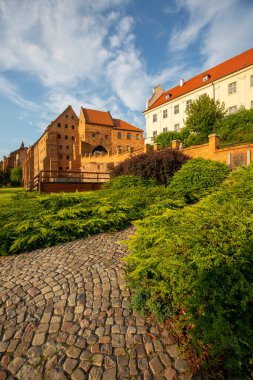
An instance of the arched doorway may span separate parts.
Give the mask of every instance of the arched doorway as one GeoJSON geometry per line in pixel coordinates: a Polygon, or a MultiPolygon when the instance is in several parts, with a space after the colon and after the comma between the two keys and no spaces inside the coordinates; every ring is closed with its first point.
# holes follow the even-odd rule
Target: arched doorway
{"type": "Polygon", "coordinates": [[[100,146],[95,147],[92,152],[92,154],[107,154],[108,152],[102,145],[98,145],[100,146]]]}

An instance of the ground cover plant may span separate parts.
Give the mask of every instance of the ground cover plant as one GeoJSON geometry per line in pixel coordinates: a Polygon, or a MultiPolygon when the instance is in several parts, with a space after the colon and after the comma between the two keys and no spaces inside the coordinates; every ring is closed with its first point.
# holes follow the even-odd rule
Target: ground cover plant
{"type": "Polygon", "coordinates": [[[253,258],[252,254],[253,242],[253,165],[239,169],[230,175],[220,188],[194,205],[190,205],[178,210],[167,210],[161,215],[150,216],[136,223],[137,231],[130,244],[131,252],[127,259],[131,284],[135,292],[133,303],[137,309],[145,313],[153,313],[160,321],[176,314],[180,315],[181,327],[198,349],[204,344],[210,347],[210,356],[223,361],[229,379],[248,379],[252,377],[253,313],[253,258]]]}

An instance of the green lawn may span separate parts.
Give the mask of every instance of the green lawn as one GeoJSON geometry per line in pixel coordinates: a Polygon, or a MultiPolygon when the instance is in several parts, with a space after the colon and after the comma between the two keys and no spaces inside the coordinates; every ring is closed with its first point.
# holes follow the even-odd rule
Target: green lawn
{"type": "Polygon", "coordinates": [[[23,188],[17,187],[10,188],[4,187],[2,188],[0,188],[0,205],[5,204],[10,202],[13,196],[20,192],[24,191],[23,188]]]}

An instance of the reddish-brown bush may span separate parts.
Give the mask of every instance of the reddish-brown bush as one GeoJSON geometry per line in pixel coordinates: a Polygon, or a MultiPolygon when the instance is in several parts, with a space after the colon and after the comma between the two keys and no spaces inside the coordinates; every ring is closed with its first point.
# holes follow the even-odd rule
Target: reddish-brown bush
{"type": "Polygon", "coordinates": [[[156,152],[152,151],[147,153],[144,153],[126,160],[117,165],[112,172],[112,176],[115,177],[121,175],[131,175],[140,176],[147,179],[153,179],[165,186],[167,186],[171,178],[176,171],[180,169],[183,164],[190,158],[182,153],[169,148],[156,152]]]}

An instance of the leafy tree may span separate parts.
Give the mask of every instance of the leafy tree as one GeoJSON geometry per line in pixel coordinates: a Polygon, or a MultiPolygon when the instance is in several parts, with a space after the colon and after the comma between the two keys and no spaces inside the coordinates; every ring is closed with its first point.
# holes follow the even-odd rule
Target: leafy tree
{"type": "Polygon", "coordinates": [[[174,173],[181,168],[181,166],[190,158],[181,152],[170,149],[166,149],[156,152],[153,151],[135,156],[122,162],[116,166],[112,173],[114,177],[121,175],[133,175],[142,177],[146,179],[152,179],[165,186],[167,186],[174,173]]]}
{"type": "Polygon", "coordinates": [[[187,117],[185,122],[185,126],[192,132],[198,135],[204,139],[208,139],[207,138],[209,134],[213,133],[215,123],[223,118],[225,114],[225,107],[224,103],[221,104],[218,100],[216,101],[212,98],[205,94],[199,97],[199,98],[192,102],[189,108],[187,108],[186,113],[187,117]]]}
{"type": "Polygon", "coordinates": [[[170,147],[173,140],[180,140],[183,144],[184,146],[184,141],[187,139],[190,134],[190,133],[189,129],[185,128],[184,128],[179,132],[172,131],[170,132],[165,132],[160,134],[155,138],[155,142],[161,144],[162,149],[163,148],[166,147],[170,147]]]}
{"type": "Polygon", "coordinates": [[[7,184],[9,181],[9,173],[6,171],[0,169],[0,186],[2,186],[7,185],[7,184]]]}
{"type": "Polygon", "coordinates": [[[22,167],[16,167],[12,169],[11,172],[10,176],[11,182],[13,186],[20,186],[22,181],[22,167]]]}

